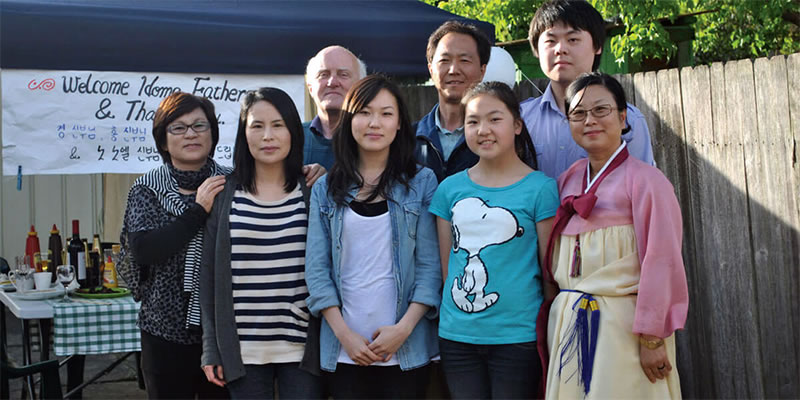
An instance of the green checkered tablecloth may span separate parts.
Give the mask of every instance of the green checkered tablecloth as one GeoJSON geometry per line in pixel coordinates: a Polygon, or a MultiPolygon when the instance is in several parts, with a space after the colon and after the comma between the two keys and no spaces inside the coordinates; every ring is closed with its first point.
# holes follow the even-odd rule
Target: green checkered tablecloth
{"type": "Polygon", "coordinates": [[[68,303],[60,303],[55,300],[51,301],[54,311],[54,347],[56,355],[61,356],[76,354],[87,355],[137,351],[141,351],[140,331],[136,324],[140,305],[130,296],[120,298],[96,300],[84,300],[68,303]]]}

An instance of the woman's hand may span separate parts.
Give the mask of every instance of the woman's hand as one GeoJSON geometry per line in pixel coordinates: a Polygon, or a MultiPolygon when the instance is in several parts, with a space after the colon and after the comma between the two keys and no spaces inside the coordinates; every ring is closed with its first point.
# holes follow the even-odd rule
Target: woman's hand
{"type": "MultiPolygon", "coordinates": [[[[659,379],[665,379],[672,369],[666,353],[666,346],[662,344],[662,345],[654,349],[649,348],[643,344],[640,344],[640,361],[643,371],[650,381],[654,383],[659,379]]],[[[658,337],[647,335],[641,335],[647,340],[658,340],[658,337]]]]}
{"type": "Polygon", "coordinates": [[[302,167],[302,171],[306,179],[306,185],[309,187],[313,186],[317,179],[324,175],[327,172],[325,168],[319,164],[315,163],[313,164],[305,165],[302,167]]]}
{"type": "Polygon", "coordinates": [[[399,323],[398,324],[380,327],[373,333],[372,337],[373,341],[368,346],[373,353],[381,357],[384,362],[388,361],[392,358],[394,354],[406,340],[412,331],[399,323]]]}
{"type": "Polygon", "coordinates": [[[220,175],[207,178],[198,188],[197,190],[195,202],[201,205],[208,214],[210,212],[216,195],[224,188],[225,176],[220,175]]]}
{"type": "Polygon", "coordinates": [[[381,361],[381,358],[372,351],[369,347],[369,341],[360,335],[348,329],[339,339],[341,343],[351,360],[352,360],[361,366],[369,366],[374,362],[381,361]]]}
{"type": "Polygon", "coordinates": [[[220,365],[203,365],[202,368],[208,381],[221,387],[224,387],[226,384],[223,373],[223,367],[220,365]]]}

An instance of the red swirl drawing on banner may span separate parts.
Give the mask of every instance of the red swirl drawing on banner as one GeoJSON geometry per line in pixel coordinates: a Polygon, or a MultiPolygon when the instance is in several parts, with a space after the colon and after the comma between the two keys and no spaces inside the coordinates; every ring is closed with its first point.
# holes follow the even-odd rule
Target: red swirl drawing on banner
{"type": "Polygon", "coordinates": [[[52,90],[55,86],[55,81],[51,78],[43,80],[37,84],[35,79],[31,80],[28,85],[29,90],[35,90],[40,89],[48,91],[52,90]]]}

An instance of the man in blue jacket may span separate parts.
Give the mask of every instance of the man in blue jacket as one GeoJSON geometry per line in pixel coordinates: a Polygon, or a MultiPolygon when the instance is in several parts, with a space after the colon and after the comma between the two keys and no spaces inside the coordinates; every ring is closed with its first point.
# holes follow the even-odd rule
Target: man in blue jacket
{"type": "Polygon", "coordinates": [[[467,91],[481,81],[490,58],[491,42],[476,26],[456,21],[448,21],[439,27],[429,38],[426,55],[430,74],[438,93],[439,103],[433,107],[432,111],[415,124],[416,136],[416,157],[420,163],[432,169],[440,182],[446,177],[470,167],[477,163],[478,157],[470,151],[464,140],[464,109],[460,102],[467,91]]]}

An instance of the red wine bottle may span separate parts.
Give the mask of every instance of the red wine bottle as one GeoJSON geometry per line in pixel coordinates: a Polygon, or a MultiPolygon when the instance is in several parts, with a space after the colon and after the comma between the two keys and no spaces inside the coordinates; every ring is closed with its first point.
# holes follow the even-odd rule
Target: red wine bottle
{"type": "Polygon", "coordinates": [[[79,220],[72,220],[72,237],[68,244],[69,262],[75,269],[79,286],[86,289],[88,286],[86,271],[86,255],[84,246],[79,236],[79,220]]]}

